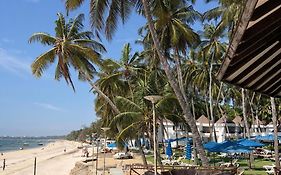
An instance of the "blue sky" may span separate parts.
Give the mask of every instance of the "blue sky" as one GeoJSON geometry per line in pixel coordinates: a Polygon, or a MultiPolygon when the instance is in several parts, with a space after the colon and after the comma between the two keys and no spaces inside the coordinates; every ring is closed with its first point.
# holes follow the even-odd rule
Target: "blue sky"
{"type": "MultiPolygon", "coordinates": [[[[97,119],[94,110],[94,95],[89,92],[90,87],[87,83],[77,81],[76,75],[73,71],[72,76],[77,90],[76,94],[63,80],[59,82],[54,80],[53,69],[51,68],[46,71],[42,78],[38,79],[32,76],[30,66],[33,60],[39,55],[48,49],[48,47],[43,47],[39,44],[28,44],[28,39],[33,33],[38,32],[54,33],[54,22],[57,18],[56,14],[59,12],[66,13],[62,1],[46,0],[0,0],[1,25],[0,32],[0,125],[0,136],[8,135],[13,136],[35,136],[58,135],[66,134],[72,130],[79,129],[97,119]]],[[[120,25],[118,30],[111,42],[102,41],[108,51],[103,57],[108,58],[108,57],[118,59],[123,45],[128,42],[132,43],[138,38],[137,29],[144,24],[145,20],[140,16],[133,14],[128,22],[124,26],[120,25]]],[[[70,14],[70,16],[75,16],[80,13],[85,13],[86,19],[84,28],[89,29],[88,12],[88,2],[86,5],[70,14]]],[[[200,1],[196,5],[197,10],[204,11],[214,5],[212,4],[207,6],[200,1]]],[[[139,50],[140,46],[134,46],[134,50],[139,50]]]]}

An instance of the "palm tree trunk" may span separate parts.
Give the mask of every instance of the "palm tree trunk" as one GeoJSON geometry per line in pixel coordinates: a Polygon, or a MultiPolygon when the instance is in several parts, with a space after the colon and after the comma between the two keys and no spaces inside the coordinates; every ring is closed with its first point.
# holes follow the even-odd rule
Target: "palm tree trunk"
{"type": "Polygon", "coordinates": [[[165,137],[164,139],[164,128],[163,119],[161,116],[159,120],[160,122],[160,131],[161,139],[162,151],[165,152],[164,141],[165,137]]]}
{"type": "Polygon", "coordinates": [[[207,117],[209,121],[208,125],[210,126],[208,126],[209,128],[210,138],[209,136],[208,141],[212,141],[213,135],[211,124],[210,114],[208,104],[207,97],[205,97],[205,105],[206,109],[207,117]]]}
{"type": "MultiPolygon", "coordinates": [[[[246,135],[249,140],[250,138],[250,131],[247,119],[247,114],[246,103],[245,90],[246,89],[242,88],[242,100],[243,116],[244,124],[244,128],[246,128],[246,135]]],[[[251,165],[253,161],[253,155],[254,154],[250,153],[249,167],[250,169],[252,168],[251,165]]]]}
{"type": "MultiPolygon", "coordinates": [[[[181,67],[181,63],[179,57],[179,52],[177,48],[174,49],[175,55],[175,61],[176,65],[175,63],[176,66],[178,79],[180,90],[181,88],[181,93],[184,94],[185,94],[184,86],[183,81],[183,79],[181,67]]],[[[184,97],[186,102],[187,101],[188,101],[185,95],[184,97]]]]}
{"type": "Polygon", "coordinates": [[[214,53],[213,55],[212,53],[212,58],[210,62],[209,77],[209,100],[210,110],[210,114],[212,126],[211,125],[212,129],[212,140],[216,142],[217,142],[217,140],[215,128],[215,120],[213,114],[213,104],[212,89],[212,76],[213,66],[212,62],[214,53]]]}
{"type": "MultiPolygon", "coordinates": [[[[197,165],[198,161],[197,150],[195,142],[193,142],[194,157],[194,165],[197,165]]],[[[191,100],[192,106],[192,108],[194,120],[196,120],[195,114],[195,110],[193,96],[191,100]]]]}
{"type": "Polygon", "coordinates": [[[246,102],[245,97],[246,99],[245,94],[245,90],[246,89],[242,88],[242,103],[243,113],[244,127],[246,130],[246,138],[247,136],[250,140],[250,131],[247,119],[247,115],[246,102]]]}
{"type": "Polygon", "coordinates": [[[204,148],[203,149],[203,144],[194,119],[192,116],[189,104],[186,102],[184,96],[187,94],[182,94],[180,89],[173,74],[169,65],[168,62],[167,58],[165,58],[160,46],[159,40],[157,37],[157,35],[153,25],[152,18],[150,10],[148,6],[148,1],[146,0],[142,0],[142,2],[144,9],[145,16],[148,22],[148,24],[154,44],[156,50],[168,80],[179,102],[184,114],[186,120],[190,127],[191,127],[193,138],[196,143],[203,166],[208,166],[209,164],[204,148]]]}
{"type": "Polygon", "coordinates": [[[270,100],[271,100],[272,114],[272,118],[274,130],[274,145],[275,161],[275,165],[278,170],[280,168],[279,153],[278,144],[279,146],[278,140],[278,136],[277,121],[277,115],[275,101],[273,97],[271,97],[270,100]]]}
{"type": "Polygon", "coordinates": [[[139,149],[143,163],[146,168],[147,165],[147,160],[143,150],[143,148],[139,139],[138,137],[138,141],[139,149]]]}

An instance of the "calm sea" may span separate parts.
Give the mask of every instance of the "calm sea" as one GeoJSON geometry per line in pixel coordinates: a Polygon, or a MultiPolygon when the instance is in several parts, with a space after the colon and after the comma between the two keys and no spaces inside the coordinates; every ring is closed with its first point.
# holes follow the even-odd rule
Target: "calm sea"
{"type": "Polygon", "coordinates": [[[43,146],[51,142],[53,142],[57,140],[57,139],[52,138],[48,138],[42,137],[43,138],[37,137],[0,137],[0,152],[12,151],[15,150],[26,149],[38,147],[42,146],[43,143],[43,146]]]}

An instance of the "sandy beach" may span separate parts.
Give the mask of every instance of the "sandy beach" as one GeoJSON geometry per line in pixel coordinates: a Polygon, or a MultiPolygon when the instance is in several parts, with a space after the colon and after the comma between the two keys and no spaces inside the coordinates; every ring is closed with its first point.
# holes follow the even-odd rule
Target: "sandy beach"
{"type": "Polygon", "coordinates": [[[2,175],[28,175],[33,174],[34,159],[36,156],[37,162],[37,174],[42,175],[68,175],[74,166],[76,162],[83,159],[81,156],[81,150],[77,150],[77,146],[82,145],[78,143],[69,141],[60,140],[41,147],[23,150],[13,151],[4,153],[4,155],[0,156],[0,168],[1,166],[0,173],[2,175]],[[4,171],[2,171],[3,162],[4,158],[6,161],[6,167],[4,171]],[[66,150],[64,153],[64,149],[66,150]]]}
{"type": "MultiPolygon", "coordinates": [[[[4,153],[4,155],[0,155],[0,175],[30,175],[34,173],[34,162],[35,156],[37,161],[37,167],[36,174],[41,175],[69,175],[71,171],[75,166],[76,162],[81,162],[87,158],[81,156],[82,154],[82,150],[76,147],[81,146],[81,143],[73,142],[64,140],[60,140],[41,147],[23,150],[12,151],[4,153]],[[6,167],[3,172],[2,168],[4,158],[6,161],[6,167]],[[66,150],[64,153],[64,148],[66,150]]],[[[139,155],[134,155],[134,159],[120,160],[113,159],[112,153],[107,153],[105,158],[106,162],[106,168],[115,167],[120,168],[126,164],[141,163],[141,159],[139,155]]],[[[99,154],[100,158],[98,162],[99,174],[103,168],[103,154],[99,154]]],[[[95,165],[93,168],[93,162],[87,162],[87,169],[91,171],[95,170],[95,165]]],[[[89,149],[90,155],[92,155],[92,149],[89,149]]]]}

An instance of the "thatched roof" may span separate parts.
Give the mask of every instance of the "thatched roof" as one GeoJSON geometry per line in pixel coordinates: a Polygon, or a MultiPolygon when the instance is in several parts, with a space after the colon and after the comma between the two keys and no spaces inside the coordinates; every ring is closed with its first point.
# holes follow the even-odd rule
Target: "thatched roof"
{"type": "Polygon", "coordinates": [[[258,119],[258,120],[255,119],[253,124],[256,125],[265,125],[266,123],[265,122],[258,119]]]}
{"type": "Polygon", "coordinates": [[[225,116],[222,117],[218,120],[217,120],[216,124],[231,123],[235,123],[233,121],[229,119],[225,116]]]}
{"type": "Polygon", "coordinates": [[[206,117],[203,115],[202,116],[198,118],[196,122],[200,123],[209,124],[210,120],[206,117]]]}
{"type": "Polygon", "coordinates": [[[243,126],[242,117],[238,116],[236,116],[232,121],[237,125],[243,126]]]}
{"type": "Polygon", "coordinates": [[[218,79],[244,88],[252,90],[274,97],[281,97],[281,44],[280,40],[281,36],[281,0],[248,0],[237,26],[229,47],[225,58],[218,74],[218,79]]]}

